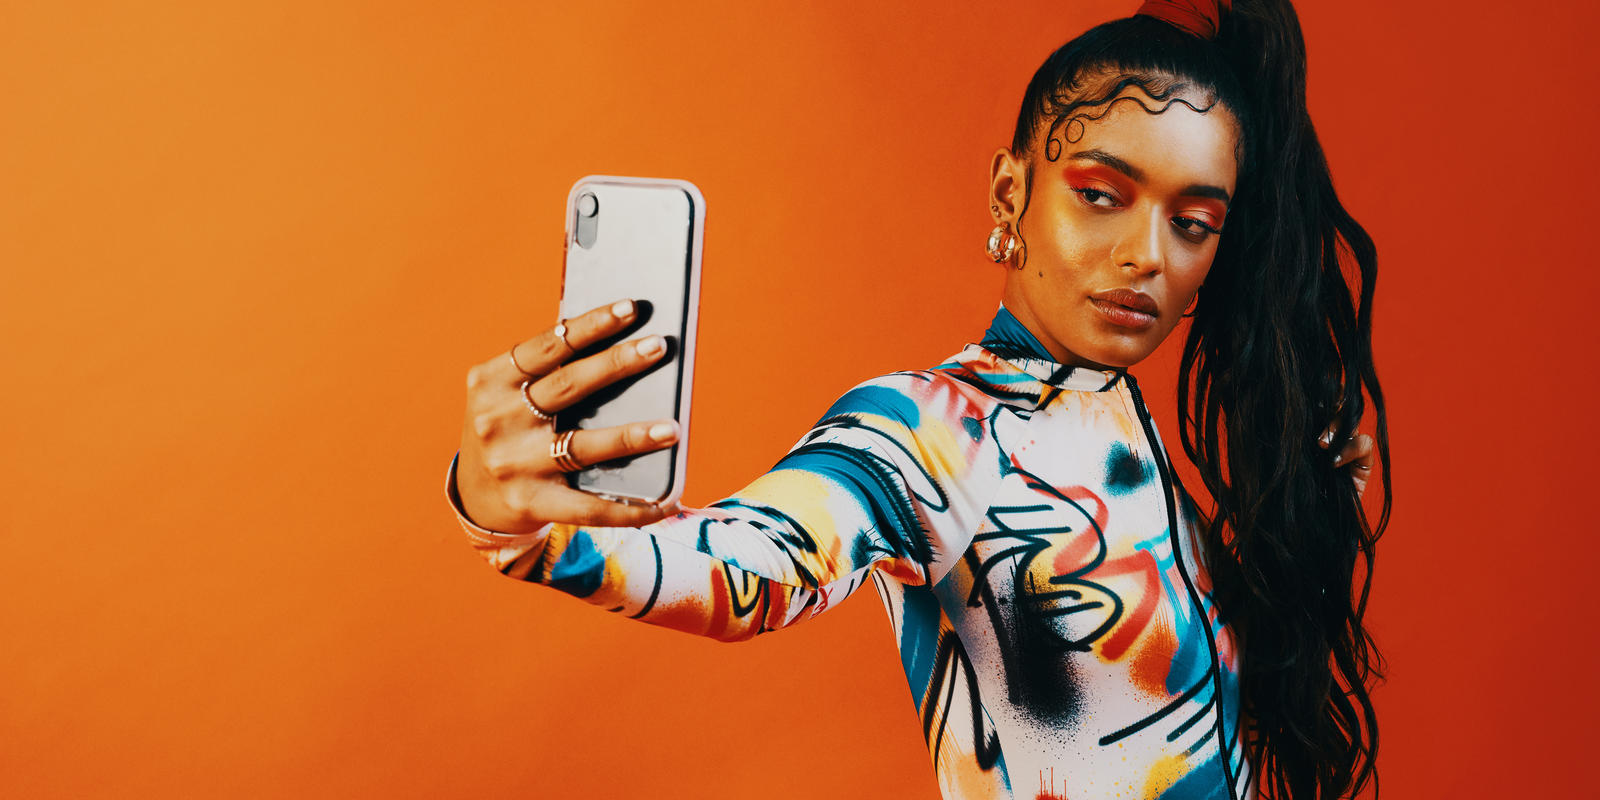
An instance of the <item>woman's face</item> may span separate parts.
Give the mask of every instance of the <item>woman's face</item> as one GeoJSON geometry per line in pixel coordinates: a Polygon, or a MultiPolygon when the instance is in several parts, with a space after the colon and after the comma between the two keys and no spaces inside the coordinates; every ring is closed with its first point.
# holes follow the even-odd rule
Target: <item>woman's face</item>
{"type": "MultiPolygon", "coordinates": [[[[991,203],[998,218],[1012,223],[1025,247],[1007,266],[1025,265],[1008,272],[1002,300],[1060,363],[1101,369],[1129,367],[1152,353],[1177,324],[1210,269],[1236,183],[1235,145],[1238,123],[1220,104],[1201,114],[1182,102],[1172,102],[1163,113],[1151,114],[1135,100],[1118,98],[1100,120],[1085,120],[1078,141],[1065,141],[1066,124],[1058,130],[1059,158],[1045,158],[1047,135],[1037,136],[1032,150],[1019,158],[1006,149],[997,152],[992,171],[991,203]]],[[[1136,98],[1154,109],[1163,106],[1133,86],[1121,97],[1136,98]]],[[[1179,95],[1201,109],[1211,104],[1209,97],[1179,95]]]]}

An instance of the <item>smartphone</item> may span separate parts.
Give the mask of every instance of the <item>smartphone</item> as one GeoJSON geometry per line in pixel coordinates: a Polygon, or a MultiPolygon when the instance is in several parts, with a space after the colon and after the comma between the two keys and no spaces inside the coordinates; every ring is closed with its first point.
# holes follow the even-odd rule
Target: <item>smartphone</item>
{"type": "Polygon", "coordinates": [[[602,389],[581,402],[556,414],[556,429],[594,429],[669,418],[677,420],[681,433],[674,447],[629,458],[595,464],[569,475],[574,487],[618,502],[654,504],[676,500],[681,495],[686,465],[705,206],[701,191],[689,181],[594,175],[577,180],[569,193],[566,211],[565,252],[560,313],[562,320],[622,299],[633,299],[639,312],[634,323],[625,331],[574,356],[579,359],[627,339],[659,334],[667,341],[667,353],[649,370],[602,389]]]}

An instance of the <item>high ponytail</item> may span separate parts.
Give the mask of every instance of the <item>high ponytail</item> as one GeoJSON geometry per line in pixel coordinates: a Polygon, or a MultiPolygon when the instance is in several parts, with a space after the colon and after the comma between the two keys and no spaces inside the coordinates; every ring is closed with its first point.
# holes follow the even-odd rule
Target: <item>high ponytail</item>
{"type": "Polygon", "coordinates": [[[1377,720],[1368,690],[1382,675],[1382,659],[1364,625],[1376,542],[1388,523],[1391,505],[1387,419],[1370,345],[1376,265],[1374,242],[1340,203],[1306,106],[1306,53],[1298,18],[1289,0],[1235,0],[1210,40],[1144,15],[1103,23],[1064,45],[1036,73],[1025,94],[1012,151],[1023,153],[1042,136],[1049,160],[1126,87],[1138,86],[1159,105],[1176,102],[1179,82],[1205,90],[1240,121],[1239,174],[1224,233],[1197,304],[1179,367],[1180,438],[1214,502],[1202,533],[1214,601],[1242,644],[1240,691],[1247,752],[1261,795],[1274,800],[1324,800],[1353,795],[1376,781],[1377,720]],[[1375,428],[1383,507],[1376,526],[1369,524],[1347,470],[1335,468],[1333,458],[1354,435],[1359,420],[1375,428]],[[1330,448],[1319,447],[1318,437],[1331,422],[1337,428],[1330,448]]]}
{"type": "Polygon", "coordinates": [[[1240,0],[1223,20],[1216,43],[1237,78],[1251,112],[1252,157],[1244,168],[1229,223],[1242,222],[1235,237],[1223,236],[1183,351],[1180,369],[1181,439],[1215,502],[1207,537],[1219,607],[1232,611],[1244,638],[1243,707],[1251,722],[1249,750],[1256,756],[1263,792],[1271,798],[1331,798],[1354,794],[1376,779],[1377,722],[1368,687],[1381,676],[1382,660],[1364,624],[1377,539],[1387,525],[1391,508],[1387,417],[1371,349],[1372,305],[1377,272],[1375,244],[1339,201],[1306,105],[1306,52],[1297,15],[1288,0],[1240,0]],[[1375,426],[1383,507],[1376,526],[1369,525],[1347,472],[1331,463],[1363,419],[1375,426]],[[1329,423],[1337,423],[1332,446],[1324,450],[1315,440],[1329,423]],[[1363,391],[1372,402],[1364,416],[1363,391]]]}

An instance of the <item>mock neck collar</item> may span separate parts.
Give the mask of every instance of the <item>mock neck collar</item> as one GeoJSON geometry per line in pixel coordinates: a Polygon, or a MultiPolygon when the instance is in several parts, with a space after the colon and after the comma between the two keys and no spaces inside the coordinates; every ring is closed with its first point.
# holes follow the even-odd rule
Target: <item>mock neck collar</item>
{"type": "Polygon", "coordinates": [[[1114,388],[1126,374],[1122,370],[1101,370],[1063,365],[1056,361],[1035,335],[1002,304],[998,310],[979,345],[1018,369],[1051,386],[1074,391],[1105,391],[1114,388]]]}
{"type": "Polygon", "coordinates": [[[981,342],[983,346],[1003,357],[1040,360],[1053,362],[1053,358],[1034,334],[1030,331],[1002,304],[990,324],[981,342]]]}

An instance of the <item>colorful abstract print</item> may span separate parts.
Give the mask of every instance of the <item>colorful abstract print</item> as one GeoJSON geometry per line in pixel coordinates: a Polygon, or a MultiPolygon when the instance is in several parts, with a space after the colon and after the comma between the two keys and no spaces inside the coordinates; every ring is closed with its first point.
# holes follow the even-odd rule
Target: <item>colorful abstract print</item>
{"type": "Polygon", "coordinates": [[[816,616],[870,581],[886,606],[944,798],[1138,798],[1242,800],[1253,795],[1238,729],[1238,650],[1213,606],[1193,539],[1194,506],[1174,479],[1135,382],[1124,373],[1062,368],[1002,309],[987,337],[934,369],[895,373],[866,382],[846,393],[773,469],[725,500],[637,529],[553,525],[524,537],[492,533],[462,520],[476,549],[505,575],[552,586],[619,614],[721,640],[745,639],[816,616]]]}

